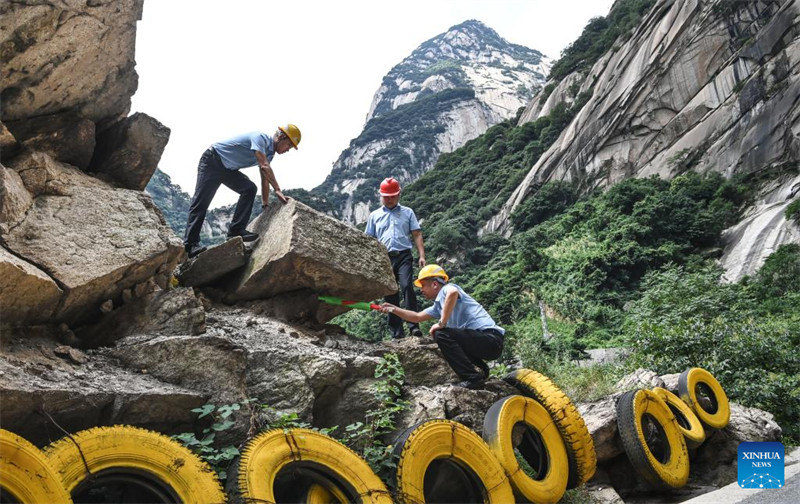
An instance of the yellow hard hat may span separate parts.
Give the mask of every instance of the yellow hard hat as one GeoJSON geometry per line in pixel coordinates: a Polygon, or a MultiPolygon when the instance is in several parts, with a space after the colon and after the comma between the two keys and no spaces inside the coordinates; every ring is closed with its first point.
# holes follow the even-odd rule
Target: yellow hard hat
{"type": "Polygon", "coordinates": [[[289,124],[285,127],[278,127],[289,139],[293,145],[296,150],[301,138],[301,134],[299,128],[293,124],[289,124]]]}
{"type": "Polygon", "coordinates": [[[436,264],[429,264],[422,268],[419,273],[417,278],[413,283],[418,287],[422,287],[421,279],[422,280],[426,278],[438,277],[443,278],[445,282],[449,282],[449,278],[443,268],[436,264]]]}

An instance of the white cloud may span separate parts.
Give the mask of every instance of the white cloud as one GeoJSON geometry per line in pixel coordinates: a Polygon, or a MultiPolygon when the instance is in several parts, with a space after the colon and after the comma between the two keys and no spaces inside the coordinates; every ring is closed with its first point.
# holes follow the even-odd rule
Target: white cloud
{"type": "MultiPolygon", "coordinates": [[[[480,19],[507,40],[536,49],[553,58],[579,35],[589,18],[606,14],[613,0],[546,1],[542,0],[413,0],[400,2],[366,1],[323,2],[235,0],[224,2],[191,2],[187,0],[145,0],[143,19],[138,23],[136,54],[139,88],[133,99],[133,110],[153,115],[173,131],[159,166],[191,195],[195,185],[197,160],[209,144],[249,130],[273,131],[278,124],[294,122],[304,134],[300,148],[272,160],[277,178],[283,188],[311,188],[322,182],[339,154],[361,130],[373,95],[387,71],[424,41],[465,20],[480,19]]],[[[221,188],[212,206],[235,202],[235,193],[221,188]]],[[[257,181],[257,170],[251,167],[243,172],[257,181]]]]}

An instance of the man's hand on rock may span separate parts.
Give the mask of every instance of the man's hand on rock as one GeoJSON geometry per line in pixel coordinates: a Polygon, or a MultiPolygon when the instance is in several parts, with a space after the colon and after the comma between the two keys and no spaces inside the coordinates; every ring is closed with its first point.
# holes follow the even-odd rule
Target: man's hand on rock
{"type": "Polygon", "coordinates": [[[275,193],[279,200],[284,204],[288,203],[288,202],[290,198],[286,196],[280,191],[276,190],[275,193]]]}
{"type": "Polygon", "coordinates": [[[442,329],[444,327],[439,323],[438,322],[431,326],[431,327],[429,331],[429,335],[432,337],[435,337],[435,332],[438,330],[442,329]]]}
{"type": "Polygon", "coordinates": [[[385,302],[380,305],[380,310],[382,313],[389,314],[393,312],[397,307],[395,305],[385,302]]]}

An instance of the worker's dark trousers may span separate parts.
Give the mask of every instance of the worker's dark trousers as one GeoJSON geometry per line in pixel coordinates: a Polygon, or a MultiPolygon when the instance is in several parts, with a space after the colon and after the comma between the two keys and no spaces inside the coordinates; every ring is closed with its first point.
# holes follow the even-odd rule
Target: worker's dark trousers
{"type": "Polygon", "coordinates": [[[221,183],[240,194],[228,233],[233,234],[243,231],[248,224],[257,190],[256,185],[245,175],[237,170],[229,170],[225,168],[214,148],[209,148],[203,154],[198,165],[198,174],[195,192],[190,205],[187,225],[184,238],[184,245],[193,245],[199,243],[200,234],[207,210],[221,183]]]}
{"type": "MultiPolygon", "coordinates": [[[[386,302],[399,306],[401,293],[403,297],[403,302],[401,307],[414,312],[418,311],[418,305],[412,281],[413,269],[413,256],[410,249],[394,253],[390,253],[389,255],[393,271],[400,291],[385,298],[386,302]]],[[[402,319],[393,314],[388,314],[388,323],[392,332],[392,338],[398,338],[403,337],[402,319]]],[[[410,323],[408,325],[410,331],[418,327],[418,324],[410,323]]]]}
{"type": "Polygon", "coordinates": [[[474,381],[488,376],[489,368],[484,361],[497,359],[502,354],[504,337],[496,330],[482,330],[451,328],[446,327],[435,332],[434,337],[445,359],[461,380],[474,381]]]}

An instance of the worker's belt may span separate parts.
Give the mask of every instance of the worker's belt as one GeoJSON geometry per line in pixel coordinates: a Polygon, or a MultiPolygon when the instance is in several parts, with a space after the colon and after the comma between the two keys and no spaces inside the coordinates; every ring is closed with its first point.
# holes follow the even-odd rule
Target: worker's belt
{"type": "Polygon", "coordinates": [[[482,329],[483,332],[488,332],[500,337],[502,339],[504,339],[504,334],[502,333],[498,330],[494,328],[488,328],[486,329],[482,329]]]}
{"type": "Polygon", "coordinates": [[[404,254],[408,253],[410,254],[411,253],[411,249],[403,249],[405,250],[397,251],[389,251],[388,253],[389,257],[397,257],[404,254]]]}

